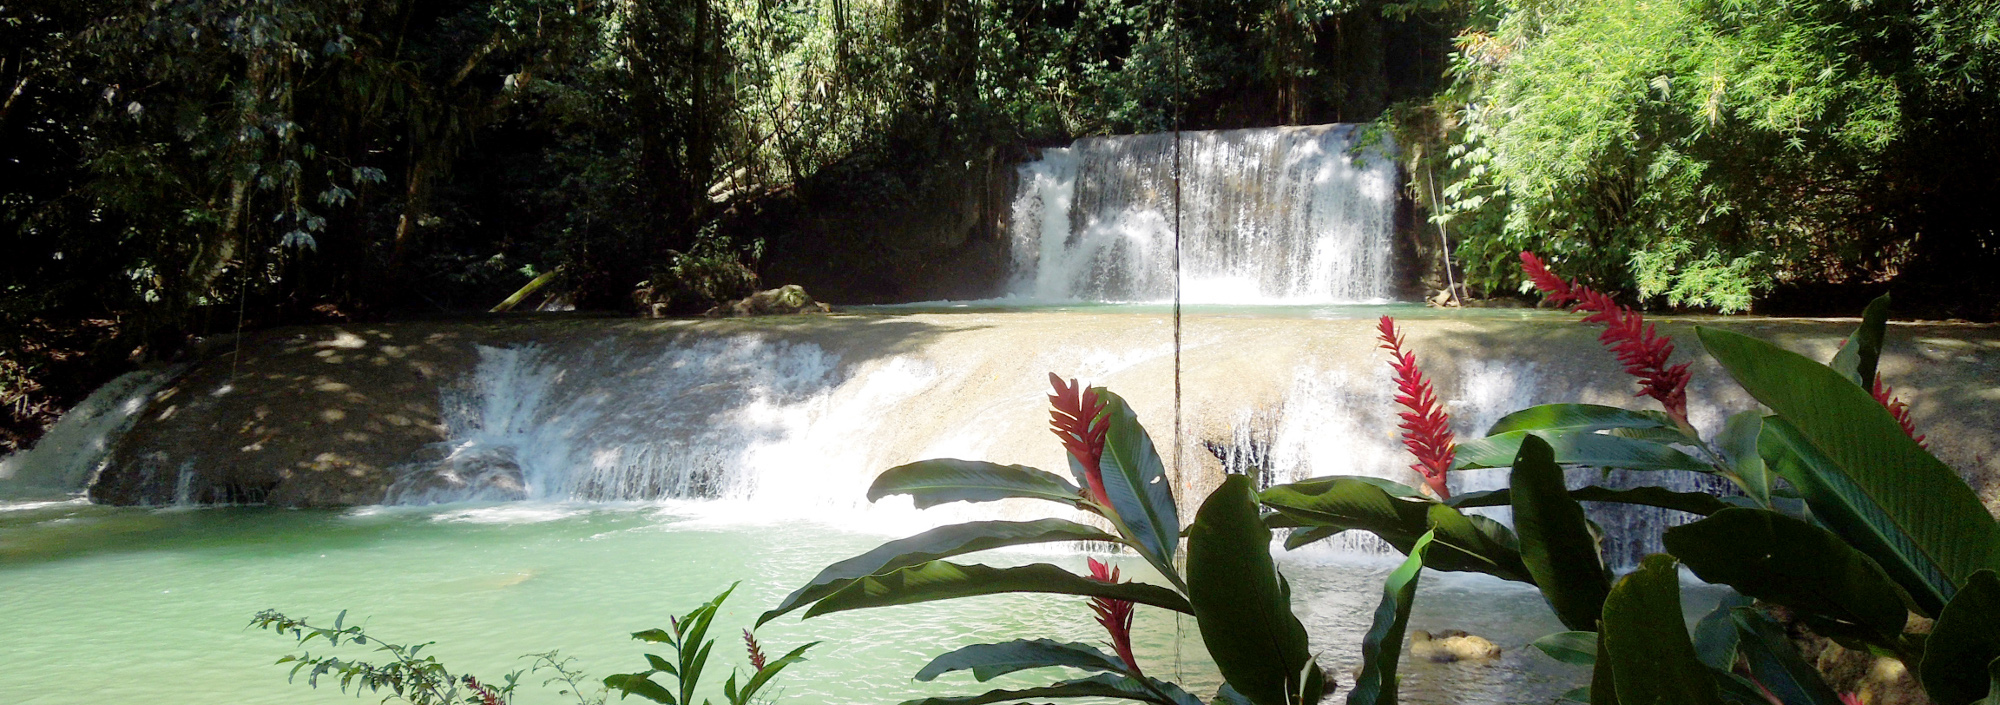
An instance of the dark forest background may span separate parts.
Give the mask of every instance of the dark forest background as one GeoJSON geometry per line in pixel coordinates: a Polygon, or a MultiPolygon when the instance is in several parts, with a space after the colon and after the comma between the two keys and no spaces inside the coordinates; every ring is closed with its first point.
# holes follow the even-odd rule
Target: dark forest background
{"type": "MultiPolygon", "coordinates": [[[[687,314],[760,286],[800,282],[837,304],[958,295],[944,269],[997,277],[995,239],[1013,166],[1043,147],[1099,134],[1371,121],[1398,143],[1423,243],[1449,239],[1453,270],[1474,299],[1518,293],[1512,253],[1533,248],[1570,273],[1651,308],[1792,313],[1852,312],[1869,296],[1892,289],[1902,311],[1930,317],[2000,318],[2000,291],[1988,275],[2000,261],[2000,0],[273,0],[0,0],[0,452],[28,442],[65,406],[135,362],[180,357],[198,338],[269,325],[481,312],[533,279],[553,273],[541,297],[588,311],[630,312],[635,295],[687,314]]],[[[1442,281],[1442,247],[1424,256],[1427,280],[1442,281]]]]}

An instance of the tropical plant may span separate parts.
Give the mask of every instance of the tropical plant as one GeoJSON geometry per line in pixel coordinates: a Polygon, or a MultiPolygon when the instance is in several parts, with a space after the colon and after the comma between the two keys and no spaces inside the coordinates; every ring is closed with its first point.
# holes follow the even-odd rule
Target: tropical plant
{"type": "MultiPolygon", "coordinates": [[[[1634,312],[1590,289],[1555,276],[1532,254],[1521,253],[1524,275],[1552,299],[1607,325],[1603,338],[1664,413],[1579,404],[1547,404],[1506,415],[1482,438],[1445,449],[1406,436],[1428,486],[1439,485],[1424,468],[1455,451],[1454,468],[1511,467],[1509,489],[1429,498],[1411,487],[1373,477],[1328,477],[1270,488],[1262,494],[1273,526],[1291,527],[1290,548],[1349,530],[1370,531],[1409,556],[1388,578],[1374,624],[1364,641],[1364,668],[1349,703],[1393,703],[1396,660],[1421,569],[1478,571],[1536,585],[1567,631],[1534,643],[1555,659],[1596,665],[1591,684],[1570,696],[1588,702],[1763,703],[1834,705],[1844,701],[1798,653],[1780,624],[1750,601],[1781,606],[1797,621],[1840,644],[1900,659],[1937,703],[2000,702],[2000,680],[1988,680],[2000,647],[1992,638],[2000,530],[1969,486],[1924,449],[1903,405],[1876,376],[1888,308],[1887,296],[1875,301],[1829,365],[1747,336],[1703,327],[1695,329],[1706,351],[1767,409],[1732,415],[1714,439],[1703,439],[1686,421],[1687,364],[1668,365],[1674,346],[1634,312]],[[1647,557],[1634,572],[1614,582],[1580,501],[1659,506],[1703,517],[1663,532],[1666,553],[1647,557]],[[1564,466],[1709,473],[1728,478],[1742,496],[1673,492],[1660,487],[1568,489],[1564,466]],[[1689,635],[1681,621],[1677,568],[1684,565],[1705,581],[1729,586],[1742,597],[1725,601],[1689,635]],[[1512,506],[1514,530],[1459,510],[1484,506],[1512,506]],[[1910,611],[1939,620],[1929,638],[1904,633],[1910,611]]],[[[1411,418],[1435,418],[1435,395],[1425,384],[1412,393],[1414,359],[1386,316],[1380,326],[1411,418]]]]}
{"type": "MultiPolygon", "coordinates": [[[[608,676],[603,683],[624,697],[635,695],[666,705],[694,705],[697,685],[706,668],[715,640],[706,636],[717,611],[737,585],[733,584],[715,598],[684,615],[671,617],[668,630],[650,629],[632,634],[633,639],[667,645],[675,656],[671,660],[652,654],[645,655],[650,668],[641,672],[608,676]],[[675,687],[672,691],[651,679],[659,673],[673,679],[675,687]]],[[[763,688],[786,667],[804,660],[804,652],[819,642],[803,644],[775,660],[769,660],[751,630],[744,629],[742,635],[751,669],[750,676],[739,685],[739,673],[733,669],[724,686],[724,695],[729,705],[749,705],[763,688]]]]}
{"type": "MultiPolygon", "coordinates": [[[[502,705],[510,700],[522,671],[508,673],[497,687],[466,673],[452,673],[432,655],[419,655],[435,642],[405,645],[370,637],[360,625],[345,626],[346,611],[340,612],[331,627],[323,627],[267,609],[252,619],[250,626],[291,635],[302,649],[315,640],[324,640],[328,647],[375,645],[374,651],[389,658],[380,663],[303,652],[278,659],[277,664],[294,663],[289,677],[295,680],[303,671],[308,685],[317,689],[321,676],[335,680],[341,692],[387,692],[382,701],[399,700],[414,705],[502,705]]],[[[554,668],[561,678],[569,675],[568,662],[555,652],[535,654],[535,670],[554,668]]]]}
{"type": "Polygon", "coordinates": [[[1027,499],[1054,502],[1110,526],[1111,531],[1059,517],[1025,521],[980,521],[940,527],[829,566],[758,619],[760,624],[805,607],[807,618],[848,610],[1006,593],[1048,593],[1084,596],[1106,631],[1115,655],[1086,644],[1034,638],[969,645],[938,656],[915,675],[920,681],[967,669],[980,681],[1023,670],[1061,667],[1092,673],[1039,687],[912,701],[929,705],[965,705],[1044,698],[1112,698],[1172,705],[1197,705],[1203,701],[1174,683],[1146,675],[1132,648],[1132,615],[1138,604],[1191,615],[1225,682],[1215,697],[1218,702],[1281,705],[1316,703],[1327,689],[1327,679],[1309,650],[1304,627],[1290,610],[1289,590],[1267,551],[1271,533],[1260,518],[1251,478],[1232,474],[1202,503],[1192,524],[1182,528],[1171,484],[1153,444],[1127,402],[1107,390],[1066,383],[1052,373],[1052,427],[1066,449],[1073,481],[1032,467],[955,459],[924,460],[887,470],[876,479],[867,496],[909,495],[919,509],[945,503],[1027,499]],[[1092,558],[1087,576],[1047,563],[1005,568],[951,562],[944,559],[1004,546],[1077,541],[1109,543],[1135,552],[1161,575],[1167,586],[1121,581],[1119,572],[1092,558]],[[1187,542],[1184,571],[1176,564],[1183,532],[1187,542]]]}

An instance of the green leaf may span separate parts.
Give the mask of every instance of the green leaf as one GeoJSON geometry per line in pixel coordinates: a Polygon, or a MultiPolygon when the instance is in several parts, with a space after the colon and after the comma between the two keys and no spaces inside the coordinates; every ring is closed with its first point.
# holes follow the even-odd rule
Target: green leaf
{"type": "Polygon", "coordinates": [[[1745,658],[1756,681],[1788,705],[1843,705],[1838,696],[1824,680],[1817,668],[1805,661],[1788,638],[1783,627],[1756,610],[1744,606],[1732,610],[1733,621],[1739,630],[1740,638],[1738,648],[1745,658]]]}
{"type": "Polygon", "coordinates": [[[1427,528],[1430,502],[1398,498],[1376,484],[1350,477],[1332,477],[1315,479],[1268,488],[1260,494],[1261,502],[1302,524],[1343,530],[1357,529],[1371,532],[1406,554],[1427,528]]]}
{"type": "Polygon", "coordinates": [[[1611,587],[1582,507],[1571,497],[1564,484],[1564,476],[1549,445],[1531,434],[1522,442],[1510,476],[1515,525],[1525,566],[1560,620],[1573,631],[1596,631],[1605,596],[1611,587]]]}
{"type": "Polygon", "coordinates": [[[1329,538],[1344,532],[1346,528],[1331,526],[1319,526],[1315,527],[1300,527],[1292,529],[1287,535],[1284,546],[1289,551],[1317,541],[1329,538]]]}
{"type": "Polygon", "coordinates": [[[862,555],[829,565],[805,585],[792,592],[776,607],[759,617],[758,626],[800,607],[830,595],[859,578],[943,558],[1000,547],[1062,541],[1100,541],[1118,543],[1120,538],[1092,527],[1060,519],[1043,519],[1029,522],[981,521],[940,527],[909,537],[889,542],[862,555]]]}
{"type": "MultiPolygon", "coordinates": [[[[1557,429],[1531,432],[1550,446],[1558,464],[1638,470],[1681,470],[1697,472],[1712,472],[1711,466],[1666,445],[1657,442],[1573,429],[1557,429]]],[[[1462,443],[1457,446],[1457,470],[1509,466],[1530,431],[1512,431],[1462,443]]]]}
{"type": "Polygon", "coordinates": [[[1062,643],[1047,639],[1035,639],[966,646],[938,656],[916,674],[915,680],[930,681],[947,672],[971,669],[975,679],[982,682],[1004,674],[1029,669],[1060,666],[1092,671],[1123,673],[1127,667],[1118,657],[1106,654],[1092,646],[1080,643],[1062,643]]]}
{"type": "Polygon", "coordinates": [[[1728,459],[1736,475],[1734,479],[1739,487],[1760,506],[1770,507],[1771,481],[1765,465],[1758,451],[1758,444],[1763,422],[1763,414],[1755,409],[1731,415],[1716,440],[1719,449],[1728,459]]]}
{"type": "Polygon", "coordinates": [[[1433,541],[1425,555],[1425,567],[1443,571],[1479,572],[1518,582],[1534,583],[1519,553],[1517,536],[1503,525],[1487,517],[1462,514],[1455,508],[1441,504],[1431,504],[1428,515],[1433,541]]]}
{"type": "Polygon", "coordinates": [[[1533,641],[1532,645],[1550,657],[1566,663],[1581,665],[1593,665],[1596,660],[1598,636],[1596,632],[1580,631],[1570,631],[1550,634],[1533,641]]]}
{"type": "Polygon", "coordinates": [[[1692,638],[1698,658],[1711,669],[1725,673],[1733,671],[1737,662],[1737,648],[1740,638],[1731,610],[1737,607],[1746,607],[1754,604],[1754,600],[1733,592],[1718,602],[1717,606],[1701,619],[1694,628],[1692,638]]]}
{"type": "Polygon", "coordinates": [[[1173,563],[1178,550],[1180,527],[1172,485],[1154,445],[1132,409],[1120,396],[1100,389],[1099,398],[1106,401],[1104,414],[1109,418],[1104,451],[1099,460],[1105,494],[1116,516],[1112,519],[1161,574],[1177,582],[1179,574],[1173,563]]]}
{"type": "Polygon", "coordinates": [[[1157,703],[1161,705],[1202,705],[1200,700],[1171,683],[1148,678],[1143,681],[1119,674],[1098,674],[1089,677],[1061,682],[1046,686],[1014,690],[996,690],[973,696],[938,697],[906,701],[901,705],[986,705],[992,703],[1014,702],[1035,698],[1109,698],[1157,703]]]}
{"type": "Polygon", "coordinates": [[[1363,665],[1348,696],[1347,705],[1394,705],[1397,701],[1397,669],[1410,612],[1423,566],[1423,557],[1433,538],[1427,533],[1418,538],[1405,561],[1389,574],[1384,583],[1382,600],[1378,604],[1370,628],[1363,636],[1362,647],[1363,665]]]}
{"type": "Polygon", "coordinates": [[[1880,563],[1928,614],[1934,614],[1972,573],[1994,565],[1995,523],[1975,493],[1952,470],[1908,438],[1891,414],[1866,392],[1830,368],[1755,338],[1709,328],[1696,328],[1705,346],[1739,383],[1780,418],[1767,419],[1759,447],[1767,463],[1800,491],[1818,519],[1880,563]]]}
{"type": "Polygon", "coordinates": [[[1662,412],[1629,410],[1617,407],[1589,404],[1562,403],[1534,406],[1511,413],[1497,421],[1487,432],[1488,436],[1517,431],[1556,429],[1581,429],[1594,430],[1614,428],[1675,428],[1674,422],[1662,412]]]}
{"type": "Polygon", "coordinates": [[[1022,465],[1004,466],[989,462],[953,459],[931,459],[894,467],[878,475],[866,494],[871,503],[887,495],[908,494],[919,509],[952,502],[983,502],[1014,498],[1044,499],[1080,508],[1086,507],[1082,491],[1075,485],[1055,474],[1022,465]]]}
{"type": "Polygon", "coordinates": [[[679,705],[673,694],[660,685],[641,674],[617,674],[606,677],[603,682],[607,688],[618,691],[622,698],[632,695],[638,695],[654,702],[669,705],[679,705]]]}
{"type": "MultiPolygon", "coordinates": [[[[1647,486],[1625,489],[1616,489],[1595,485],[1590,485],[1569,491],[1570,498],[1577,501],[1617,503],[1659,507],[1705,516],[1733,505],[1712,495],[1694,492],[1677,492],[1656,486],[1647,486]]],[[[1455,495],[1446,503],[1457,508],[1507,506],[1511,505],[1511,487],[1497,490],[1474,492],[1455,495]]]]}
{"type": "Polygon", "coordinates": [[[1900,636],[1907,616],[1903,594],[1875,562],[1832,533],[1816,525],[1769,510],[1731,507],[1696,522],[1668,529],[1663,536],[1664,547],[1704,581],[1728,585],[1747,596],[1780,604],[1817,619],[1813,625],[1824,633],[1849,634],[1886,643],[1900,636]]]}
{"type": "Polygon", "coordinates": [[[1885,294],[1870,302],[1865,309],[1860,326],[1842,344],[1829,366],[1865,390],[1871,390],[1876,376],[1881,348],[1884,341],[1890,301],[1889,295],[1885,294]]]}
{"type": "Polygon", "coordinates": [[[1127,600],[1190,614],[1194,612],[1183,597],[1171,590],[1150,584],[1128,582],[1113,584],[1096,581],[1045,563],[1009,568],[956,564],[940,560],[898,569],[884,574],[859,579],[815,604],[807,612],[805,619],[847,610],[902,605],[965,597],[1021,592],[1066,594],[1127,600]]]}
{"type": "Polygon", "coordinates": [[[1987,696],[1991,689],[1989,671],[1985,666],[2000,658],[2000,582],[1992,571],[1979,571],[1970,577],[1963,588],[1940,613],[1931,633],[1925,642],[1924,652],[1919,669],[1920,681],[1936,705],[1963,705],[1987,696]]]}
{"type": "Polygon", "coordinates": [[[1669,703],[1691,705],[1722,705],[1713,674],[1697,657],[1683,621],[1679,595],[1679,577],[1673,557],[1656,553],[1643,560],[1640,568],[1620,581],[1604,601],[1601,640],[1611,664],[1618,702],[1640,704],[1669,703]]]}
{"type": "Polygon", "coordinates": [[[1304,686],[1309,670],[1316,670],[1304,628],[1291,611],[1290,596],[1269,554],[1270,531],[1258,517],[1257,494],[1249,476],[1230,474],[1203,503],[1188,534],[1188,593],[1202,638],[1225,681],[1258,705],[1285,705],[1292,702],[1304,686]]]}

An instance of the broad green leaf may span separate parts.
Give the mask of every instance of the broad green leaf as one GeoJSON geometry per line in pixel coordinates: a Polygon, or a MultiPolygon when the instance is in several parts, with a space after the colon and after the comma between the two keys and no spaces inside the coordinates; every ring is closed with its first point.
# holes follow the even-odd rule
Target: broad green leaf
{"type": "Polygon", "coordinates": [[[1717,606],[1697,622],[1693,630],[1692,639],[1698,658],[1712,669],[1722,672],[1732,672],[1737,661],[1737,645],[1740,640],[1739,631],[1732,614],[1731,610],[1737,607],[1748,607],[1755,601],[1734,592],[1720,601],[1717,606]]]}
{"type": "Polygon", "coordinates": [[[1488,436],[1517,431],[1556,429],[1674,428],[1674,422],[1662,412],[1629,410],[1617,407],[1589,404],[1561,403],[1534,406],[1511,413],[1497,421],[1487,432],[1488,436]]]}
{"type": "Polygon", "coordinates": [[[1180,525],[1171,483],[1156,449],[1128,403],[1116,394],[1100,390],[1100,398],[1106,400],[1105,414],[1108,418],[1105,447],[1099,462],[1105,494],[1116,515],[1113,519],[1161,574],[1178,581],[1174,560],[1179,544],[1180,525]]]}
{"type": "Polygon", "coordinates": [[[1907,616],[1903,594],[1875,562],[1824,528],[1769,510],[1731,507],[1696,522],[1668,529],[1662,538],[1666,549],[1704,581],[1731,586],[1743,595],[1783,605],[1809,618],[1822,633],[1851,635],[1886,642],[1900,636],[1907,616]]]}
{"type": "Polygon", "coordinates": [[[1817,668],[1805,661],[1788,638],[1783,627],[1756,610],[1745,607],[1732,609],[1732,616],[1740,635],[1738,648],[1747,662],[1755,680],[1788,705],[1843,705],[1838,696],[1824,680],[1817,668]]]}
{"type": "Polygon", "coordinates": [[[1763,453],[1766,461],[1800,491],[1819,520],[1872,557],[1907,589],[1920,607],[1933,615],[1971,574],[1994,565],[1995,523],[1975,493],[1949,468],[1911,440],[1888,411],[1868,393],[1832,369],[1761,340],[1721,330],[1697,328],[1705,347],[1745,389],[1780,417],[1766,420],[1760,451],[1776,440],[1792,457],[1774,464],[1777,447],[1763,453]]]}
{"type": "Polygon", "coordinates": [[[1760,506],[1770,507],[1771,481],[1765,465],[1758,451],[1758,443],[1762,428],[1763,414],[1756,409],[1733,414],[1726,422],[1716,441],[1718,448],[1728,459],[1736,475],[1734,479],[1739,487],[1760,506]]]}
{"type": "Polygon", "coordinates": [[[935,697],[906,701],[901,705],[986,705],[992,703],[1011,703],[1037,698],[1109,698],[1157,703],[1161,705],[1202,705],[1200,700],[1171,683],[1150,678],[1141,680],[1118,674],[1098,674],[1089,677],[1055,683],[1051,685],[1017,690],[996,690],[978,695],[949,697],[935,697]]]}
{"type": "MultiPolygon", "coordinates": [[[[1575,501],[1617,503],[1659,507],[1705,516],[1729,507],[1729,503],[1712,495],[1692,492],[1677,492],[1656,486],[1645,486],[1627,489],[1614,489],[1596,485],[1591,485],[1568,491],[1570,496],[1575,501]]],[[[1458,508],[1509,506],[1511,502],[1511,488],[1502,488],[1497,490],[1474,492],[1455,495],[1446,503],[1458,508]]]]}
{"type": "Polygon", "coordinates": [[[1394,705],[1397,701],[1397,669],[1410,613],[1423,565],[1423,557],[1433,538],[1427,533],[1418,538],[1405,561],[1388,575],[1384,582],[1383,596],[1374,614],[1370,629],[1363,636],[1362,647],[1363,665],[1348,696],[1347,705],[1394,705]]]}
{"type": "Polygon", "coordinates": [[[1258,705],[1287,705],[1306,684],[1308,670],[1316,670],[1304,628],[1291,611],[1290,596],[1267,550],[1272,536],[1259,517],[1255,491],[1249,476],[1230,474],[1202,504],[1191,527],[1188,542],[1188,594],[1200,633],[1223,678],[1242,694],[1258,705]]]}
{"type": "Polygon", "coordinates": [[[1878,366],[1880,353],[1885,337],[1890,299],[1889,295],[1885,294],[1870,302],[1865,309],[1860,326],[1845,340],[1829,365],[1832,369],[1851,380],[1859,387],[1865,390],[1872,389],[1878,366]]]}
{"type": "Polygon", "coordinates": [[[1992,571],[1980,571],[1971,576],[1961,590],[1941,612],[1926,642],[1919,670],[1921,683],[1933,702],[1939,705],[1963,705],[1987,696],[1991,689],[1991,680],[1987,666],[2000,658],[2000,582],[1992,571]]]}
{"type": "Polygon", "coordinates": [[[1608,644],[1600,632],[1597,642],[1597,653],[1593,665],[1590,685],[1583,689],[1590,705],[1619,705],[1613,661],[1608,652],[1608,644]]]}
{"type": "Polygon", "coordinates": [[[1605,596],[1610,588],[1603,562],[1581,506],[1571,497],[1564,484],[1564,476],[1549,445],[1531,434],[1522,442],[1510,476],[1511,500],[1521,552],[1526,568],[1561,621],[1573,631],[1596,631],[1605,596]]]}
{"type": "Polygon", "coordinates": [[[916,674],[915,680],[930,681],[943,674],[961,670],[971,670],[975,679],[984,682],[998,676],[1022,670],[1060,666],[1092,671],[1122,673],[1127,668],[1120,658],[1105,653],[1090,645],[1079,643],[1062,643],[1047,639],[1034,639],[966,646],[938,656],[916,674]]]}
{"type": "Polygon", "coordinates": [[[829,565],[805,585],[792,592],[776,607],[760,616],[756,624],[760,626],[768,621],[833,593],[859,578],[943,558],[1000,547],[1062,541],[1099,541],[1117,543],[1119,538],[1092,527],[1060,519],[1043,519],[1029,522],[981,521],[940,527],[909,537],[889,542],[864,554],[829,565]]]}
{"type": "Polygon", "coordinates": [[[1722,705],[1713,674],[1697,657],[1683,621],[1679,593],[1679,576],[1673,557],[1657,553],[1643,560],[1640,568],[1621,580],[1604,601],[1600,640],[1611,663],[1617,698],[1620,703],[1649,704],[1722,705]]]}
{"type": "Polygon", "coordinates": [[[871,502],[891,494],[911,494],[915,506],[920,509],[951,502],[981,502],[1015,498],[1043,499],[1081,508],[1085,508],[1082,491],[1075,485],[1055,474],[1022,465],[1001,465],[982,461],[951,459],[931,459],[894,467],[878,475],[866,495],[871,502]]]}
{"type": "Polygon", "coordinates": [[[1442,571],[1479,572],[1518,582],[1534,583],[1519,553],[1517,536],[1503,525],[1487,517],[1462,514],[1455,508],[1441,504],[1430,504],[1428,517],[1433,542],[1425,554],[1425,567],[1442,571]]]}
{"type": "Polygon", "coordinates": [[[1977,701],[1975,705],[2000,705],[2000,658],[1988,665],[1988,673],[1990,682],[1988,694],[1985,698],[1977,701]]]}
{"type": "Polygon", "coordinates": [[[632,695],[637,695],[657,703],[668,705],[678,705],[678,701],[671,692],[648,678],[643,674],[617,674],[606,677],[603,682],[608,689],[619,691],[621,698],[632,695]]]}
{"type": "Polygon", "coordinates": [[[1178,593],[1158,586],[1131,582],[1113,584],[1096,581],[1046,563],[1007,568],[956,564],[939,560],[858,579],[836,593],[817,602],[807,611],[805,618],[849,610],[910,604],[965,597],[1021,592],[1068,594],[1126,600],[1191,614],[1193,610],[1178,593]]]}
{"type": "Polygon", "coordinates": [[[1308,544],[1334,536],[1345,531],[1345,528],[1332,526],[1320,526],[1316,527],[1301,527],[1292,529],[1287,535],[1283,546],[1288,550],[1292,550],[1308,544]]]}
{"type": "Polygon", "coordinates": [[[1534,641],[1532,645],[1550,657],[1562,662],[1580,665],[1593,665],[1596,660],[1598,636],[1596,632],[1578,631],[1570,631],[1546,635],[1534,641]]]}
{"type": "MultiPolygon", "coordinates": [[[[1638,470],[1680,470],[1711,473],[1711,466],[1669,446],[1656,442],[1599,433],[1587,430],[1555,429],[1531,432],[1551,447],[1558,464],[1638,470]]],[[[1512,431],[1460,443],[1457,447],[1457,470],[1509,466],[1530,431],[1512,431]]]]}
{"type": "Polygon", "coordinates": [[[1419,536],[1427,530],[1429,502],[1396,497],[1376,484],[1350,477],[1334,477],[1313,479],[1291,484],[1271,487],[1259,495],[1263,503],[1282,514],[1307,525],[1333,528],[1339,530],[1359,529],[1371,532],[1406,554],[1419,536]]]}

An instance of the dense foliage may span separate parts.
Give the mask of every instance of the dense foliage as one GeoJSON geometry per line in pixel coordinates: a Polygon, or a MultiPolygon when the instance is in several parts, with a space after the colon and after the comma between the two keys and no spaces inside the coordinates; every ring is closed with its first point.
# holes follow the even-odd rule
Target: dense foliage
{"type": "Polygon", "coordinates": [[[1027,146],[1092,134],[1188,128],[1371,119],[1388,102],[1421,96],[1441,79],[1450,27],[1437,12],[1385,20],[1382,1],[1015,0],[191,0],[4,0],[0,15],[0,248],[0,399],[11,408],[7,448],[128,359],[169,357],[195,336],[272,323],[374,317],[399,312],[484,310],[538,275],[562,268],[547,290],[557,304],[624,309],[640,281],[672,311],[696,311],[753,285],[775,249],[811,251],[810,266],[859,269],[900,249],[851,212],[949,211],[973,173],[998,173],[1027,146]]]}
{"type": "Polygon", "coordinates": [[[1521,282],[1512,266],[1513,253],[1531,248],[1602,288],[1633,291],[1672,305],[1743,311],[1763,292],[1825,283],[1890,281],[1939,312],[1991,318],[1996,303],[1977,278],[2000,257],[1996,159],[2000,150],[2000,4],[1989,0],[1850,2],[1846,0],[1491,0],[1477,3],[1452,59],[1453,86],[1428,104],[1407,106],[1401,122],[1428,151],[1416,154],[1412,190],[1454,235],[1468,280],[1490,291],[1508,291],[1521,282]]]}

